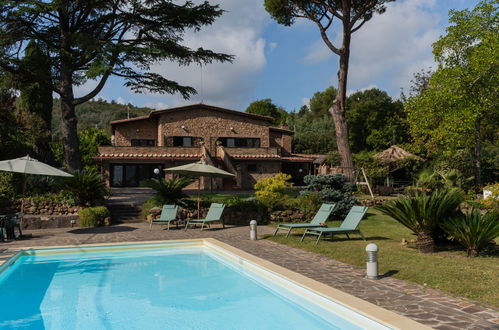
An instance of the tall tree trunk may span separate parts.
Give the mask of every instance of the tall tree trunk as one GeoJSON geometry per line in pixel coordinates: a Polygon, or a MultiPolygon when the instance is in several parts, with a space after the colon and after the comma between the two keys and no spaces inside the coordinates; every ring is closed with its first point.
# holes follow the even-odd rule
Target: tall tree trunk
{"type": "Polygon", "coordinates": [[[337,146],[340,157],[341,166],[348,179],[352,182],[354,179],[352,156],[349,144],[347,123],[345,116],[345,108],[347,88],[347,80],[350,50],[350,40],[351,36],[349,30],[344,26],[343,37],[343,45],[340,55],[338,75],[338,89],[337,94],[332,106],[329,110],[330,114],[332,115],[335,126],[335,130],[337,146]]]}
{"type": "Polygon", "coordinates": [[[82,169],[81,158],[79,148],[79,142],[77,132],[77,118],[75,112],[75,106],[73,88],[73,71],[71,55],[71,43],[72,35],[70,27],[70,19],[68,14],[70,3],[68,0],[63,0],[59,9],[61,41],[61,51],[62,53],[60,67],[60,84],[61,106],[61,129],[64,152],[67,167],[71,171],[82,169]]]}
{"type": "Polygon", "coordinates": [[[61,71],[61,113],[62,117],[61,124],[61,130],[64,149],[64,153],[67,166],[69,171],[82,170],[81,158],[79,150],[79,142],[77,132],[77,118],[75,112],[74,98],[72,82],[72,71],[63,68],[61,71]]]}
{"type": "Polygon", "coordinates": [[[481,120],[480,116],[478,116],[475,122],[475,143],[474,147],[475,167],[475,189],[478,194],[480,187],[481,189],[481,155],[481,120]]]}

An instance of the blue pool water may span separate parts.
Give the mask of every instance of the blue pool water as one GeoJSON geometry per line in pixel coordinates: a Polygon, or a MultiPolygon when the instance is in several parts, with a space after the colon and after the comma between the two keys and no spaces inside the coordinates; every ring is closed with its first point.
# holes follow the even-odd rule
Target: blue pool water
{"type": "Polygon", "coordinates": [[[277,293],[281,289],[270,286],[256,277],[202,247],[149,249],[135,251],[52,254],[21,257],[0,275],[0,328],[43,329],[305,329],[359,329],[354,324],[335,316],[324,318],[312,312],[291,294],[281,295],[277,293]]]}

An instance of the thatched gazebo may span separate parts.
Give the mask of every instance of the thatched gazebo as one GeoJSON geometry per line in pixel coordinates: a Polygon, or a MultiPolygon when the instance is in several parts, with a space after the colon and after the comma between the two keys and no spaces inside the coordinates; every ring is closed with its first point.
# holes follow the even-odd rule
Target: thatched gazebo
{"type": "Polygon", "coordinates": [[[392,146],[385,150],[381,152],[374,155],[373,157],[377,159],[382,164],[388,164],[401,160],[409,158],[413,158],[416,159],[421,160],[421,158],[403,149],[396,145],[392,145],[392,146]]]}
{"type": "Polygon", "coordinates": [[[394,176],[398,176],[395,173],[404,168],[409,164],[405,160],[423,161],[423,159],[403,149],[396,145],[392,145],[392,146],[382,152],[378,153],[373,156],[379,163],[381,165],[386,167],[388,171],[385,183],[386,186],[393,186],[394,182],[394,176]]]}

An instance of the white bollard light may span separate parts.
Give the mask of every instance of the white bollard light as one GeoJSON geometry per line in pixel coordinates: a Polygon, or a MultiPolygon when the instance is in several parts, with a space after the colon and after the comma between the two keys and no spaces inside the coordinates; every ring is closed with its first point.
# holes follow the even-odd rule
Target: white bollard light
{"type": "Polygon", "coordinates": [[[251,220],[250,223],[250,240],[257,240],[257,224],[256,220],[251,220]]]}
{"type": "Polygon", "coordinates": [[[377,245],[373,243],[371,243],[366,246],[367,257],[366,270],[366,277],[369,279],[378,279],[378,251],[379,249],[377,245]]]}

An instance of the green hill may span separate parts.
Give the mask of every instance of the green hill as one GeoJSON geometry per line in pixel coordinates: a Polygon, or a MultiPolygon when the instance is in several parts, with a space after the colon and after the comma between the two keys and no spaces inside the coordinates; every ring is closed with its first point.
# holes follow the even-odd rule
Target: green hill
{"type": "MultiPolygon", "coordinates": [[[[76,107],[76,112],[78,120],[78,129],[82,130],[90,127],[104,129],[110,133],[109,121],[124,119],[128,118],[127,107],[129,110],[130,118],[149,114],[153,109],[145,107],[140,108],[129,104],[127,105],[119,104],[113,101],[109,102],[102,99],[97,99],[99,100],[87,102],[76,107]]],[[[60,99],[54,99],[52,125],[53,136],[60,136],[60,124],[61,118],[60,103],[60,99]]]]}

